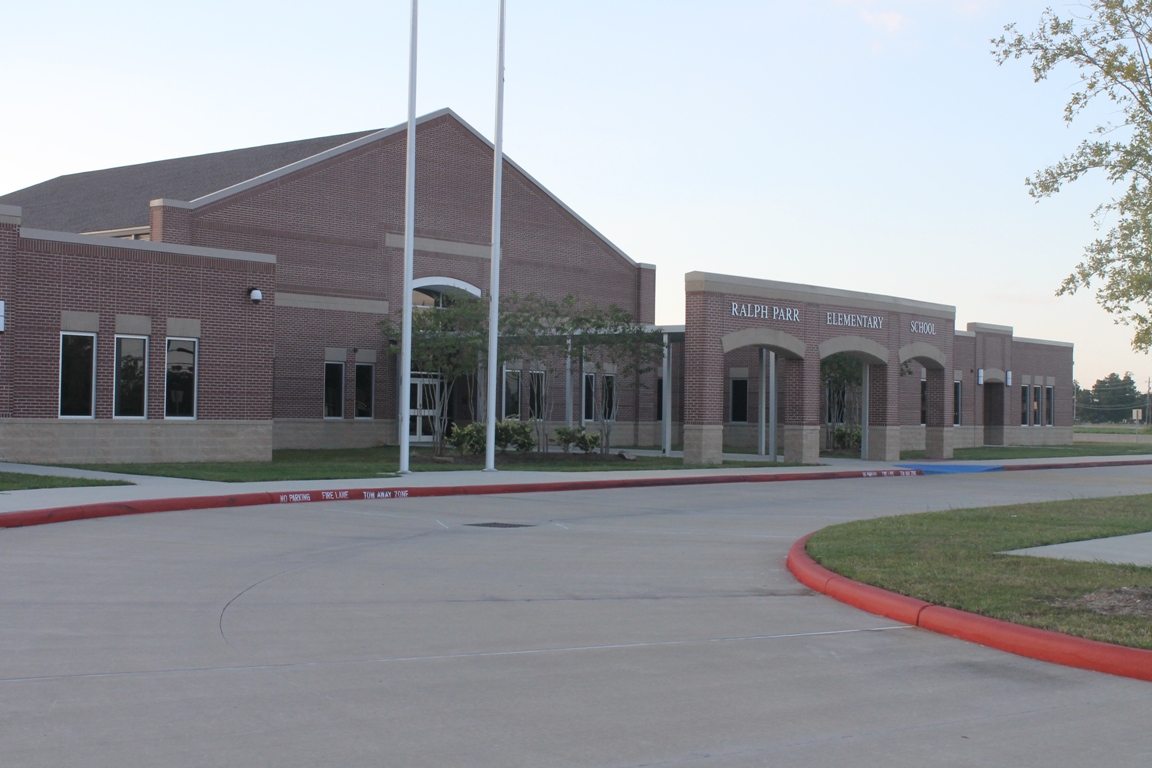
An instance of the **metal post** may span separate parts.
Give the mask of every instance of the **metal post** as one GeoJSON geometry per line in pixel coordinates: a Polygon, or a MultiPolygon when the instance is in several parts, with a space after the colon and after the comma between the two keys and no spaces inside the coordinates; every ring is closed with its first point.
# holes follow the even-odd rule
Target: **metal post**
{"type": "Polygon", "coordinates": [[[773,462],[779,461],[777,436],[778,432],[777,376],[777,353],[769,351],[769,460],[773,462]]]}
{"type": "Polygon", "coordinates": [[[757,435],[758,439],[758,455],[762,456],[766,455],[766,426],[767,420],[768,350],[763,347],[759,348],[758,421],[757,435]]]}
{"type": "Polygon", "coordinates": [[[870,414],[870,364],[864,363],[862,369],[861,438],[861,452],[860,456],[862,460],[869,460],[869,455],[868,446],[870,414]]]}
{"type": "Polygon", "coordinates": [[[411,17],[406,168],[405,193],[405,221],[404,246],[402,330],[400,366],[400,392],[398,420],[400,452],[399,457],[399,472],[406,475],[409,471],[410,442],[409,437],[412,341],[412,292],[414,249],[414,217],[416,124],[415,120],[416,96],[418,0],[412,0],[411,17]]]}
{"type": "Polygon", "coordinates": [[[663,337],[663,390],[661,408],[662,456],[670,456],[672,443],[672,371],[671,344],[669,334],[665,333],[663,337]]]}
{"type": "Polygon", "coordinates": [[[502,145],[504,82],[505,0],[500,0],[498,51],[498,76],[496,102],[496,122],[494,143],[492,238],[491,254],[488,364],[488,392],[486,438],[486,460],[485,471],[495,471],[495,447],[497,372],[498,355],[501,235],[501,207],[503,162],[502,145]]]}
{"type": "Polygon", "coordinates": [[[565,398],[566,414],[565,421],[566,427],[572,428],[572,367],[571,352],[572,342],[570,337],[567,340],[566,365],[565,392],[565,398]]]}

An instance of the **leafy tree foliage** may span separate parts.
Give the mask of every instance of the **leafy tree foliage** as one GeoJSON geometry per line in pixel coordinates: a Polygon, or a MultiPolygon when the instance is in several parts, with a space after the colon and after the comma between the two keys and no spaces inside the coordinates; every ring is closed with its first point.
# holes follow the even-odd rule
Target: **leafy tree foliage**
{"type": "Polygon", "coordinates": [[[1123,191],[1119,196],[1100,205],[1092,216],[1099,230],[1108,222],[1112,227],[1085,248],[1084,258],[1056,293],[1067,294],[1095,285],[1097,302],[1120,322],[1133,327],[1133,347],[1144,352],[1152,348],[1152,42],[1152,0],[1088,0],[1079,15],[1061,17],[1050,8],[1043,13],[1037,29],[1028,34],[1019,33],[1014,24],[1005,27],[1006,34],[991,42],[998,64],[1022,58],[1031,60],[1034,78],[1038,83],[1063,64],[1079,70],[1079,81],[1065,105],[1064,120],[1071,123],[1095,102],[1104,102],[1109,114],[1117,115],[1117,121],[1096,125],[1090,138],[1057,163],[1033,174],[1026,182],[1030,195],[1038,199],[1055,195],[1063,185],[1097,170],[1123,191]]]}
{"type": "Polygon", "coordinates": [[[1091,389],[1082,389],[1076,382],[1076,393],[1077,415],[1081,422],[1104,423],[1109,422],[1113,423],[1131,420],[1133,409],[1143,409],[1147,407],[1147,394],[1141,393],[1130,371],[1121,376],[1114,372],[1103,379],[1097,380],[1091,389]]]}

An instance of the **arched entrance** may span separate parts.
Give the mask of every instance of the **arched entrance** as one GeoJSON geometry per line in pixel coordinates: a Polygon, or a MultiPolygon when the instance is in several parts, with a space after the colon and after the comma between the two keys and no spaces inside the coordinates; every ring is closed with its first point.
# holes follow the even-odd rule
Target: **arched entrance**
{"type": "Polygon", "coordinates": [[[924,342],[914,342],[901,347],[898,354],[900,364],[917,363],[926,369],[922,393],[925,433],[925,454],[928,459],[945,459],[953,457],[953,434],[951,421],[953,389],[945,354],[934,345],[924,342]]]}

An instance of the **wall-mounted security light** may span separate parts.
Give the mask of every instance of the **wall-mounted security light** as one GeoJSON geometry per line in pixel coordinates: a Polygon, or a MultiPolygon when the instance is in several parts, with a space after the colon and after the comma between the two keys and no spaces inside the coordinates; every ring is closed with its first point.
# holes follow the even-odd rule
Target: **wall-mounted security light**
{"type": "Polygon", "coordinates": [[[263,298],[262,290],[253,287],[248,289],[248,296],[251,301],[257,304],[261,302],[263,298]]]}
{"type": "Polygon", "coordinates": [[[1006,372],[1006,386],[1011,387],[1012,385],[1012,371],[1010,370],[1006,372]]]}
{"type": "Polygon", "coordinates": [[[977,385],[984,385],[984,370],[985,369],[981,368],[977,370],[977,385]]]}

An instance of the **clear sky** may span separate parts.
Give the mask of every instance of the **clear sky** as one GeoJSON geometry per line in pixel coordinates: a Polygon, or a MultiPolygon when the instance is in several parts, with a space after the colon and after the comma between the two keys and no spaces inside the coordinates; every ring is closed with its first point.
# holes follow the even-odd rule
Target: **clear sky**
{"type": "MultiPolygon", "coordinates": [[[[955,305],[960,329],[970,320],[1013,326],[1019,336],[1070,340],[1076,343],[1076,377],[1088,384],[1112,371],[1133,371],[1144,386],[1152,361],[1130,349],[1128,328],[1114,325],[1089,294],[1057,299],[1053,293],[1095,233],[1088,215],[1112,190],[1099,178],[1068,187],[1055,199],[1035,203],[1025,194],[1024,177],[1071,150],[1093,124],[1063,124],[1062,108],[1077,79],[1072,69],[1036,85],[1025,62],[996,67],[988,42],[1010,21],[1030,31],[1047,3],[1018,0],[508,0],[505,151],[637,261],[658,264],[657,322],[683,322],[683,273],[701,270],[868,291],[955,305]]],[[[408,0],[301,2],[294,0],[200,0],[196,3],[40,0],[6,6],[0,61],[7,93],[0,111],[0,192],[12,191],[60,174],[399,124],[406,111],[408,0]]],[[[490,137],[493,129],[497,0],[422,0],[418,108],[421,114],[449,106],[490,137]]]]}

